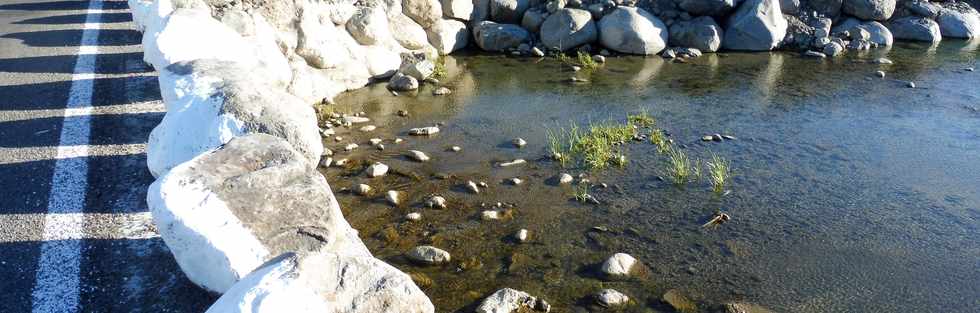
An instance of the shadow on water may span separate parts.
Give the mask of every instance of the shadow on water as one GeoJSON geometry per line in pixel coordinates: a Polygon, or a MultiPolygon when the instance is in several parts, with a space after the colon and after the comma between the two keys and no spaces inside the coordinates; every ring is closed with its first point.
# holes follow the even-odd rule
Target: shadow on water
{"type": "Polygon", "coordinates": [[[977,41],[948,41],[932,47],[912,43],[830,59],[808,59],[793,53],[750,54],[720,53],[682,62],[654,58],[612,57],[600,70],[572,72],[553,60],[474,55],[447,59],[450,75],[440,80],[454,92],[446,97],[431,96],[431,85],[416,93],[392,97],[381,84],[345,94],[325,111],[365,112],[380,129],[367,134],[340,128],[341,142],[324,141],[335,152],[351,141],[368,147],[367,138],[385,138],[385,152],[364,148],[333,157],[378,161],[423,179],[408,183],[397,177],[372,178],[323,169],[336,191],[364,182],[382,192],[391,188],[406,191],[407,202],[420,203],[430,194],[444,195],[452,204],[449,209],[437,210],[413,206],[390,208],[385,203],[338,192],[345,215],[374,253],[405,271],[424,274],[434,281],[425,290],[440,311],[464,311],[498,288],[512,287],[543,297],[561,311],[589,310],[593,292],[614,287],[637,301],[623,311],[665,310],[662,294],[676,288],[705,311],[729,300],[752,301],[777,311],[800,312],[855,311],[977,311],[980,247],[973,239],[980,235],[980,200],[975,183],[980,180],[980,89],[980,73],[963,70],[976,65],[977,41]],[[618,147],[630,158],[626,168],[592,172],[578,167],[563,169],[541,157],[549,152],[545,129],[607,121],[623,122],[627,114],[645,111],[701,166],[714,154],[731,160],[736,174],[723,197],[713,193],[706,178],[679,188],[663,179],[667,159],[646,141],[618,147]],[[616,251],[634,255],[649,268],[645,277],[610,282],[594,274],[594,267],[616,251]],[[399,261],[403,252],[418,244],[432,244],[451,252],[455,263],[444,267],[424,267],[399,261]],[[553,183],[559,172],[580,173],[609,187],[588,189],[602,204],[588,205],[569,200],[576,187],[553,183]],[[495,202],[513,203],[513,216],[499,221],[480,221],[480,212],[495,202]],[[441,133],[424,139],[403,136],[404,129],[444,122],[441,133]],[[420,164],[390,157],[410,148],[428,152],[434,161],[420,164]],[[733,221],[708,230],[701,226],[719,209],[729,213],[733,221]],[[489,187],[474,195],[459,187],[468,180],[488,182],[489,187]],[[530,229],[531,243],[519,244],[507,239],[520,228],[530,229]],[[515,158],[529,159],[527,166],[500,169],[494,163],[515,158]],[[702,143],[701,136],[714,133],[732,134],[739,139],[702,143]],[[515,136],[530,142],[523,149],[502,148],[515,136]],[[408,212],[422,212],[422,223],[403,220],[408,212]],[[501,183],[510,176],[525,180],[519,187],[501,183]],[[564,83],[572,75],[589,80],[587,84],[564,83]],[[451,173],[452,179],[434,179],[432,173],[451,173]],[[406,138],[402,144],[388,143],[395,136],[406,138]],[[452,144],[462,146],[460,153],[446,150],[452,144]],[[887,73],[885,80],[874,76],[878,69],[887,73]],[[398,117],[397,110],[408,110],[410,117],[398,117]],[[906,88],[906,81],[915,81],[919,88],[906,88]],[[875,63],[884,56],[895,64],[875,63]]]}

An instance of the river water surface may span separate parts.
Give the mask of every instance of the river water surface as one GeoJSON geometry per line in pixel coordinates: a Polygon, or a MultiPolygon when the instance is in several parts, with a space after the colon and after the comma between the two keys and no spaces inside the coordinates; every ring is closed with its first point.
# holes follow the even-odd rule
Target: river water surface
{"type": "Polygon", "coordinates": [[[545,299],[559,312],[596,311],[590,295],[603,288],[614,288],[633,298],[623,312],[672,312],[661,296],[672,289],[695,302],[694,311],[708,312],[729,301],[751,302],[779,312],[980,312],[980,73],[963,70],[976,65],[978,43],[949,41],[935,47],[901,43],[890,49],[829,60],[811,59],[788,53],[711,54],[683,63],[654,58],[613,57],[597,71],[574,73],[555,61],[499,56],[463,56],[446,59],[449,74],[441,82],[455,92],[447,96],[432,96],[430,84],[416,94],[390,95],[382,83],[342,95],[335,104],[321,108],[338,112],[365,112],[379,128],[371,133],[339,129],[340,143],[328,137],[325,142],[339,157],[355,160],[345,168],[322,169],[337,192],[346,216],[375,255],[426,282],[420,283],[441,313],[466,310],[497,289],[511,287],[545,299]],[[649,141],[622,145],[630,164],[594,172],[578,166],[564,167],[543,157],[548,154],[547,129],[600,122],[624,122],[627,114],[647,111],[691,157],[706,160],[713,154],[731,160],[736,175],[723,195],[714,194],[706,180],[681,186],[657,178],[665,175],[666,159],[649,141]],[[597,265],[617,251],[631,254],[643,263],[644,269],[628,280],[607,281],[597,275],[597,265]],[[427,243],[450,252],[454,261],[445,266],[418,266],[401,256],[410,248],[427,243]],[[574,185],[557,185],[553,178],[560,173],[586,174],[593,183],[610,186],[590,189],[600,205],[573,201],[574,185]],[[500,221],[480,221],[481,203],[513,203],[513,215],[500,221]],[[380,178],[367,178],[362,169],[373,160],[387,163],[395,172],[380,178]],[[407,136],[408,128],[444,123],[440,134],[423,138],[407,136]],[[718,209],[730,214],[733,220],[712,230],[701,226],[718,209]],[[407,149],[425,150],[434,160],[424,163],[411,162],[400,155],[407,149]],[[383,201],[385,190],[403,190],[406,203],[396,208],[383,201]],[[449,199],[448,209],[423,208],[422,202],[433,193],[449,199]],[[372,185],[378,194],[364,198],[342,190],[360,183],[372,185]],[[488,182],[489,187],[473,195],[460,186],[468,180],[488,182]],[[528,243],[516,244],[509,236],[522,227],[531,231],[528,243]],[[738,139],[703,143],[703,134],[732,134],[738,139]],[[524,166],[497,168],[495,163],[518,158],[530,161],[524,166]],[[367,141],[375,137],[384,139],[385,151],[371,148],[367,141]],[[519,150],[509,143],[517,136],[530,142],[519,150]],[[410,223],[403,216],[420,211],[423,220],[410,223]],[[565,83],[571,75],[590,80],[585,84],[565,83]],[[526,182],[516,187],[502,181],[517,176],[526,182]],[[361,146],[352,152],[341,152],[350,141],[361,146]],[[891,65],[870,62],[880,56],[893,60],[891,65]],[[873,75],[878,69],[888,73],[884,80],[873,75]],[[463,148],[459,153],[447,150],[453,144],[463,148]],[[398,117],[397,110],[408,110],[409,117],[398,117]],[[905,87],[912,80],[918,88],[905,87]]]}

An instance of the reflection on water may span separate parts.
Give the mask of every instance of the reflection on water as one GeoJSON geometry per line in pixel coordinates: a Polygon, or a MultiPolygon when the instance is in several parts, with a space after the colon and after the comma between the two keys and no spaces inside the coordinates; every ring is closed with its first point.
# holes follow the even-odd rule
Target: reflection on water
{"type": "Polygon", "coordinates": [[[455,93],[436,98],[427,87],[415,95],[392,96],[380,85],[342,95],[333,110],[366,113],[380,129],[372,133],[341,132],[344,142],[325,141],[336,152],[350,140],[361,144],[371,138],[406,138],[403,144],[386,143],[386,151],[363,148],[343,156],[364,162],[385,161],[397,174],[370,179],[355,168],[323,170],[337,190],[364,182],[379,190],[404,190],[409,203],[392,209],[379,196],[363,197],[340,191],[338,195],[347,217],[375,254],[405,271],[432,278],[424,287],[441,313],[464,310],[500,287],[521,289],[548,300],[560,312],[594,310],[589,295],[605,287],[620,290],[636,300],[626,311],[645,312],[671,311],[660,299],[666,290],[677,289],[707,311],[726,301],[748,301],[782,312],[849,312],[853,311],[980,312],[980,122],[980,73],[962,70],[975,66],[978,42],[945,41],[937,46],[898,42],[894,48],[829,60],[809,59],[790,54],[712,54],[684,63],[652,58],[613,58],[595,73],[573,73],[553,61],[489,56],[449,58],[450,75],[443,80],[455,93]],[[727,196],[714,196],[707,181],[680,187],[661,181],[665,160],[649,142],[626,145],[630,163],[626,168],[590,173],[579,168],[563,169],[541,158],[548,151],[546,128],[610,120],[622,121],[627,113],[648,111],[691,156],[704,160],[714,153],[733,161],[736,175],[727,196]],[[615,252],[627,252],[645,263],[645,271],[626,281],[604,281],[594,273],[596,265],[615,252]],[[574,187],[556,185],[552,178],[560,172],[585,173],[594,181],[610,185],[592,191],[603,203],[591,206],[570,201],[574,187]],[[407,262],[400,254],[419,244],[431,244],[452,252],[455,263],[442,267],[422,267],[407,262]],[[513,203],[516,212],[510,220],[480,221],[481,203],[513,203]],[[713,231],[699,226],[719,208],[731,214],[734,220],[713,231]],[[443,132],[430,138],[408,138],[407,128],[443,123],[443,132]],[[398,155],[409,148],[428,152],[435,161],[415,164],[398,155]],[[432,193],[449,198],[448,210],[424,209],[421,204],[432,193]],[[700,142],[701,135],[712,133],[734,134],[738,140],[715,143],[700,142]],[[472,195],[459,186],[467,180],[488,182],[485,192],[472,195]],[[522,227],[531,230],[531,242],[517,245],[508,237],[522,227]],[[518,168],[496,168],[493,163],[523,157],[531,163],[518,168]],[[518,150],[507,143],[516,136],[528,139],[529,145],[518,150]],[[423,222],[405,222],[404,214],[421,211],[423,222]],[[563,83],[573,74],[591,81],[580,85],[563,83]],[[520,186],[505,185],[502,180],[517,176],[526,181],[520,186]],[[874,64],[878,57],[889,57],[895,64],[874,64]],[[888,72],[885,80],[873,77],[876,70],[888,72]],[[410,117],[397,117],[397,110],[409,110],[410,117]],[[915,81],[919,88],[905,88],[905,81],[915,81]],[[453,144],[464,148],[458,153],[446,149],[453,144]]]}

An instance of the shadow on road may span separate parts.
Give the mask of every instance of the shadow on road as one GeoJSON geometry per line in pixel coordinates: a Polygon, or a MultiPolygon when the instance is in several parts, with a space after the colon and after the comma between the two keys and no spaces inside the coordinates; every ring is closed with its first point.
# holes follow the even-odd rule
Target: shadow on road
{"type": "MultiPolygon", "coordinates": [[[[13,24],[24,25],[50,25],[73,24],[82,24],[86,22],[87,14],[72,14],[68,15],[52,16],[27,19],[13,23],[13,24]]],[[[132,21],[131,14],[127,13],[102,13],[98,14],[92,14],[90,15],[99,17],[99,23],[122,23],[132,21]]]]}
{"type": "MultiPolygon", "coordinates": [[[[72,10],[86,10],[89,6],[89,1],[52,1],[50,2],[31,2],[8,4],[0,5],[0,10],[38,11],[49,11],[72,10]]],[[[103,1],[103,10],[116,10],[127,9],[128,5],[126,1],[103,1]]]]}
{"type": "MultiPolygon", "coordinates": [[[[19,73],[60,73],[73,74],[75,60],[79,57],[76,55],[56,55],[54,56],[22,57],[14,58],[0,59],[0,72],[19,73]]],[[[114,74],[141,73],[152,72],[152,69],[148,67],[142,67],[135,70],[126,68],[125,65],[127,60],[139,60],[142,56],[142,52],[132,52],[128,53],[107,53],[98,55],[99,62],[95,69],[95,73],[104,74],[114,74]]]]}
{"type": "MultiPolygon", "coordinates": [[[[79,29],[73,29],[69,30],[50,30],[12,33],[0,36],[0,38],[7,38],[20,40],[26,45],[34,47],[58,47],[79,46],[82,38],[83,30],[79,29]]],[[[138,31],[130,29],[104,29],[99,31],[98,46],[118,46],[137,45],[141,44],[142,34],[138,31]]]]}

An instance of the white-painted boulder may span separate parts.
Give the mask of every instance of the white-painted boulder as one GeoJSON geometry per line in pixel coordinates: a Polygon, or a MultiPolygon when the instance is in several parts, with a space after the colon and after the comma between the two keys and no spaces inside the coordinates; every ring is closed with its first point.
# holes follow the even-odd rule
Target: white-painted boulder
{"type": "Polygon", "coordinates": [[[751,51],[769,51],[777,47],[786,35],[789,24],[780,11],[779,0],[747,0],[741,3],[735,13],[730,16],[725,31],[725,35],[722,45],[725,49],[751,51]]]}
{"type": "Polygon", "coordinates": [[[149,27],[143,41],[144,55],[144,60],[158,70],[177,62],[201,59],[215,59],[233,61],[248,64],[259,64],[253,47],[244,40],[233,30],[210,16],[210,11],[201,9],[177,9],[163,19],[161,25],[149,27]],[[154,27],[159,27],[158,31],[150,33],[154,27]]]}
{"type": "Polygon", "coordinates": [[[623,53],[643,55],[654,55],[666,48],[668,40],[668,31],[666,25],[656,17],[641,8],[621,6],[604,15],[598,24],[600,43],[606,48],[623,53]]]}
{"type": "Polygon", "coordinates": [[[441,0],[442,6],[442,10],[445,17],[462,20],[469,20],[473,13],[474,7],[474,0],[441,0]]]}
{"type": "Polygon", "coordinates": [[[934,21],[927,18],[911,16],[895,19],[890,22],[888,27],[895,39],[903,40],[918,41],[937,43],[941,40],[941,33],[939,25],[934,21]]]}
{"type": "Polygon", "coordinates": [[[427,29],[443,18],[442,4],[437,0],[402,0],[402,12],[423,27],[427,29]]]}
{"type": "Polygon", "coordinates": [[[144,31],[149,18],[154,1],[152,0],[128,0],[127,2],[132,18],[133,23],[138,31],[144,31]]]}
{"type": "Polygon", "coordinates": [[[414,50],[421,49],[429,45],[426,30],[412,19],[405,15],[400,13],[389,15],[389,25],[391,33],[397,42],[407,49],[414,50]]]}
{"type": "Polygon", "coordinates": [[[355,14],[346,22],[346,29],[359,44],[364,45],[373,45],[382,41],[393,38],[389,30],[388,17],[386,13],[382,8],[368,6],[357,9],[355,14]]]}
{"type": "Polygon", "coordinates": [[[245,277],[231,288],[208,309],[207,313],[321,313],[325,312],[348,313],[431,313],[435,310],[431,302],[413,282],[410,277],[397,269],[375,258],[366,256],[352,256],[326,252],[304,254],[287,253],[275,258],[245,277]]]}
{"type": "Polygon", "coordinates": [[[980,14],[975,10],[969,10],[962,12],[950,9],[943,9],[936,20],[939,26],[942,37],[959,38],[973,38],[980,37],[980,14]]]}
{"type": "Polygon", "coordinates": [[[465,23],[456,20],[448,19],[440,19],[433,24],[426,32],[429,42],[440,55],[446,55],[463,48],[468,44],[470,33],[465,23]]]}
{"type": "Polygon", "coordinates": [[[702,16],[686,21],[676,21],[669,28],[669,32],[668,41],[671,46],[682,47],[695,48],[703,52],[716,52],[721,46],[723,36],[724,37],[722,28],[716,23],[712,17],[706,16],[702,16]]]}
{"type": "Polygon", "coordinates": [[[547,48],[556,48],[560,50],[565,51],[584,44],[591,43],[597,40],[598,36],[598,30],[590,12],[585,10],[565,8],[557,11],[549,16],[541,26],[540,31],[540,40],[547,48]]]}
{"type": "Polygon", "coordinates": [[[482,21],[473,28],[474,38],[477,45],[482,49],[486,51],[505,52],[516,48],[523,43],[529,43],[531,39],[530,33],[520,26],[512,24],[501,24],[490,21],[482,21]]]}
{"type": "Polygon", "coordinates": [[[348,255],[370,257],[370,253],[344,218],[327,182],[311,165],[307,158],[281,139],[261,133],[233,139],[219,149],[205,153],[172,169],[152,184],[147,194],[147,203],[160,234],[182,270],[191,281],[205,289],[220,293],[225,292],[240,279],[273,257],[286,252],[331,251],[348,255]]]}
{"type": "Polygon", "coordinates": [[[160,176],[170,169],[207,151],[214,149],[236,137],[251,133],[264,133],[283,138],[305,157],[312,168],[318,161],[323,149],[315,114],[312,107],[278,88],[273,86],[248,68],[232,62],[213,60],[199,60],[174,64],[160,71],[160,88],[167,112],[160,124],[151,132],[147,146],[147,165],[153,176],[160,176]]]}

